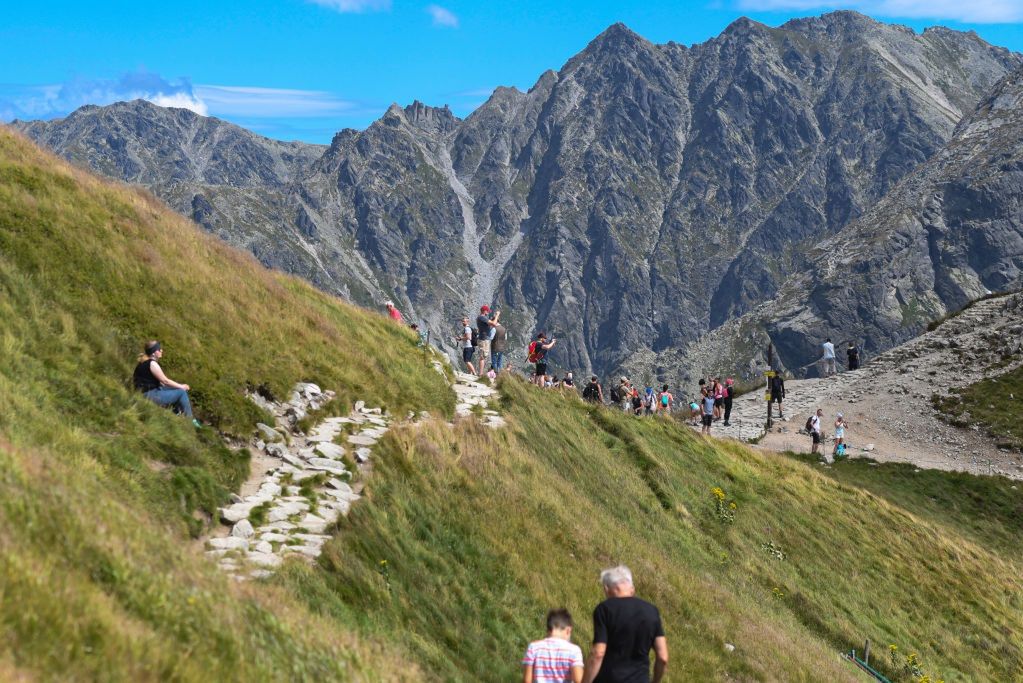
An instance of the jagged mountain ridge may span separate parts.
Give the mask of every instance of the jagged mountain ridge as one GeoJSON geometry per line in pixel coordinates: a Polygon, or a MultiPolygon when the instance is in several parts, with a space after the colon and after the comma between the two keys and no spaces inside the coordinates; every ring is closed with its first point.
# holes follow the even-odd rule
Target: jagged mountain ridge
{"type": "Polygon", "coordinates": [[[874,208],[811,252],[809,269],[790,278],[775,298],[688,348],[686,364],[694,374],[710,368],[734,367],[754,358],[762,362],[762,352],[770,340],[775,345],[782,365],[800,374],[817,372],[812,362],[820,355],[819,345],[826,334],[843,343],[852,340],[869,353],[880,352],[920,334],[931,320],[938,319],[991,292],[1017,290],[1023,285],[1023,193],[1023,68],[1005,76],[975,110],[962,120],[948,144],[908,176],[874,208]]]}
{"type": "MultiPolygon", "coordinates": [[[[1001,76],[1021,63],[1019,57],[969,34],[936,28],[920,34],[845,11],[771,28],[742,18],[709,42],[693,46],[651,44],[621,24],[612,26],[557,72],[547,71],[527,93],[503,87],[463,122],[445,108],[395,106],[365,131],[341,131],[319,158],[264,188],[249,188],[250,175],[202,184],[142,180],[174,206],[262,260],[364,304],[393,297],[412,315],[443,334],[453,319],[482,302],[501,302],[518,341],[540,326],[561,337],[556,360],[561,366],[602,370],[653,363],[654,353],[678,346],[773,296],[786,276],[804,266],[807,246],[837,233],[941,147],[960,120],[1001,76]]],[[[85,127],[73,120],[96,116],[90,109],[57,122],[28,124],[27,131],[37,140],[108,175],[132,179],[109,162],[117,147],[101,146],[107,126],[85,127]],[[90,152],[71,154],[71,139],[90,152]]],[[[150,119],[155,106],[127,104],[123,116],[150,119]]],[[[152,147],[144,133],[122,144],[152,147]]],[[[298,156],[320,151],[303,147],[298,156]]]]}

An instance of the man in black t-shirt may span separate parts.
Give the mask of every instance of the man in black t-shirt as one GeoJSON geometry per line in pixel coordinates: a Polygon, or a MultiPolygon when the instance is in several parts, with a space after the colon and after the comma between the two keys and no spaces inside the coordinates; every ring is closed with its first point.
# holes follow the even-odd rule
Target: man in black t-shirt
{"type": "Polygon", "coordinates": [[[624,565],[602,571],[601,579],[607,599],[598,605],[593,613],[594,627],[593,645],[586,663],[583,683],[661,683],[668,663],[668,649],[659,613],[655,606],[636,597],[631,571],[624,565]],[[652,648],[655,652],[654,674],[651,680],[649,654],[652,648]]]}

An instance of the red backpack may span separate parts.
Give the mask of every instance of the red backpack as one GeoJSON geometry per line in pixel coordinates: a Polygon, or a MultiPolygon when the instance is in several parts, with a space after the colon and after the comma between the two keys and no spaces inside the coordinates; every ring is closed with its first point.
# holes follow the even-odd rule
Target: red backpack
{"type": "Polygon", "coordinates": [[[541,357],[540,346],[539,341],[534,341],[530,343],[528,349],[528,353],[527,360],[531,363],[535,363],[539,361],[541,357]]]}

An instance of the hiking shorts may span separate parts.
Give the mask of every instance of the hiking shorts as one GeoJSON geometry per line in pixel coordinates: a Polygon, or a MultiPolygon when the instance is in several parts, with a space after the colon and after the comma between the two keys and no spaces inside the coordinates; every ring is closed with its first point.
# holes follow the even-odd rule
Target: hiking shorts
{"type": "Polygon", "coordinates": [[[535,364],[535,375],[539,376],[547,374],[548,367],[547,363],[542,361],[535,364]]]}
{"type": "Polygon", "coordinates": [[[714,403],[715,407],[721,407],[723,404],[723,398],[715,398],[715,399],[714,403]]]}
{"type": "Polygon", "coordinates": [[[490,356],[491,343],[489,339],[485,339],[479,338],[476,348],[480,355],[480,359],[485,358],[490,356]]]}
{"type": "Polygon", "coordinates": [[[703,426],[710,427],[713,423],[713,415],[703,415],[701,420],[703,426]]]}
{"type": "Polygon", "coordinates": [[[812,443],[815,445],[820,444],[822,441],[821,434],[817,432],[812,432],[812,443]]]}
{"type": "Polygon", "coordinates": [[[465,347],[462,351],[462,355],[463,361],[467,363],[472,361],[473,356],[475,352],[475,348],[471,347],[465,347]]]}
{"type": "Polygon", "coordinates": [[[782,398],[783,398],[779,393],[778,395],[772,394],[772,396],[770,400],[772,402],[776,402],[780,404],[782,403],[782,398]]]}

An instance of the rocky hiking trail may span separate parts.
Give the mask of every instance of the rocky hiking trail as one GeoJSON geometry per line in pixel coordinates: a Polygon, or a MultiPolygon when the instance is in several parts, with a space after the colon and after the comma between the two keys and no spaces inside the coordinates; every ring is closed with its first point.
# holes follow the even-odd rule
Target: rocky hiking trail
{"type": "MultiPolygon", "coordinates": [[[[997,441],[976,425],[971,428],[959,428],[943,422],[932,404],[932,395],[947,396],[951,391],[1023,365],[1023,293],[979,301],[931,331],[876,357],[860,369],[826,378],[786,381],[785,422],[776,418],[771,431],[765,431],[766,405],[762,388],[739,397],[734,402],[730,428],[717,421],[711,430],[714,436],[741,439],[768,450],[808,452],[811,438],[801,431],[812,411],[824,409],[825,449],[830,455],[835,416],[841,412],[848,423],[846,439],[851,457],[868,457],[881,462],[907,462],[922,468],[961,471],[977,474],[996,474],[1023,480],[1023,458],[1019,452],[997,447],[997,441]]],[[[992,399],[1000,401],[1023,399],[1009,394],[992,399]]]]}
{"type": "MultiPolygon", "coordinates": [[[[309,383],[298,383],[287,402],[273,402],[253,393],[249,398],[274,416],[274,426],[258,423],[256,433],[247,444],[233,444],[251,450],[250,477],[232,497],[232,504],[218,510],[221,523],[201,542],[207,555],[216,560],[219,567],[239,580],[265,578],[288,557],[298,557],[310,562],[316,559],[331,536],[331,526],[360,499],[364,479],[371,472],[374,447],[396,422],[392,415],[378,407],[367,407],[363,401],[357,401],[348,416],[324,418],[303,433],[300,420],[330,402],[336,394],[309,383]]],[[[455,372],[452,388],[457,398],[455,412],[461,419],[477,415],[485,425],[496,429],[505,425],[503,417],[489,405],[498,392],[474,376],[455,372]]],[[[413,424],[432,417],[423,411],[417,416],[410,412],[400,424],[413,424]]],[[[446,373],[441,361],[433,360],[434,367],[442,374],[446,373]]]]}

